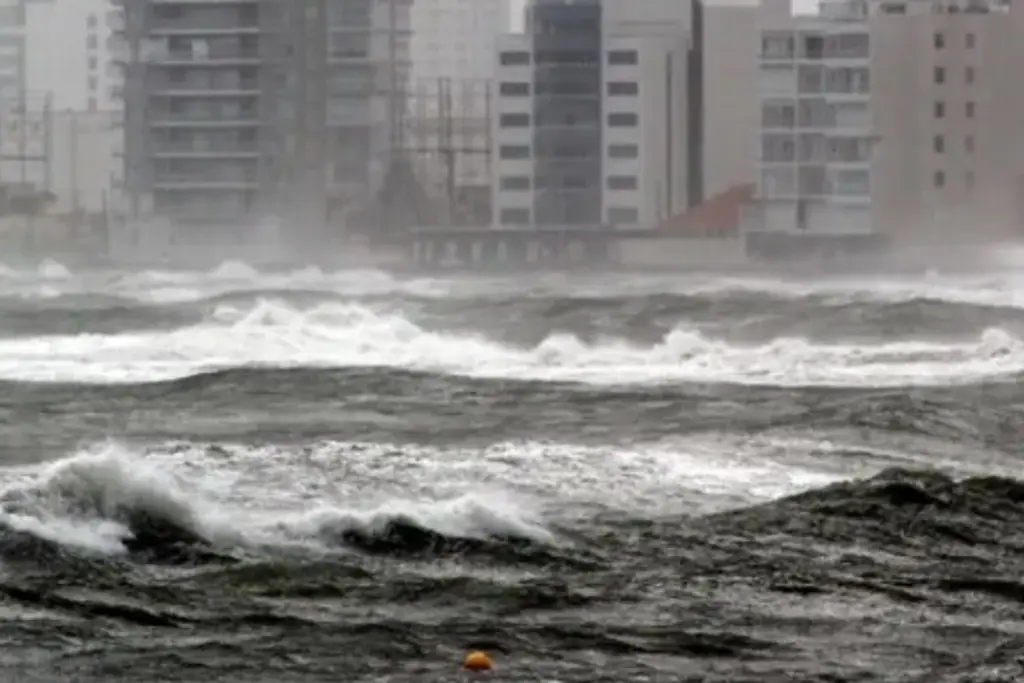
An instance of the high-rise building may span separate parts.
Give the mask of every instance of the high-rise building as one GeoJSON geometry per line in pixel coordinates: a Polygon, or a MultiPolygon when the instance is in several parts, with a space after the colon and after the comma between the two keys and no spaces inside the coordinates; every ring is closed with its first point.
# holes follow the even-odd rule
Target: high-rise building
{"type": "Polygon", "coordinates": [[[700,48],[701,90],[701,134],[702,198],[710,198],[737,186],[755,183],[756,169],[751,153],[759,144],[758,47],[760,43],[759,32],[763,14],[761,4],[756,0],[706,0],[700,4],[702,40],[700,48]]]}
{"type": "Polygon", "coordinates": [[[117,93],[116,73],[109,68],[108,44],[111,33],[111,21],[116,21],[118,17],[107,17],[111,7],[109,0],[36,0],[26,10],[26,33],[32,37],[26,44],[26,79],[30,91],[49,93],[54,110],[93,111],[108,111],[120,105],[117,93]]]}
{"type": "Polygon", "coordinates": [[[898,247],[980,243],[1020,236],[1024,230],[1024,138],[1020,135],[1024,114],[1024,90],[1019,71],[1024,59],[1024,7],[994,0],[922,0],[873,2],[846,0],[823,4],[819,16],[778,16],[761,26],[759,93],[761,122],[757,207],[749,216],[749,242],[754,251],[786,253],[880,246],[884,242],[898,247]]]}
{"type": "Polygon", "coordinates": [[[1024,4],[986,0],[927,0],[874,3],[868,23],[871,35],[872,118],[877,142],[872,161],[872,193],[875,223],[898,244],[975,243],[1021,236],[1024,231],[1024,98],[1024,4]]]}
{"type": "Polygon", "coordinates": [[[694,193],[692,109],[692,3],[669,0],[635,0],[627,4],[594,0],[534,0],[527,8],[525,33],[502,36],[497,51],[498,93],[494,110],[494,220],[499,225],[653,228],[656,224],[688,206],[694,193]]]}
{"type": "Polygon", "coordinates": [[[870,41],[865,3],[851,2],[826,7],[820,16],[779,16],[767,18],[761,31],[760,70],[760,147],[757,191],[759,220],[749,237],[754,251],[769,250],[791,236],[828,238],[853,242],[869,238],[874,231],[871,214],[871,159],[874,136],[871,119],[870,41]]]}
{"type": "Polygon", "coordinates": [[[387,167],[405,102],[401,99],[408,82],[409,0],[347,0],[343,3],[320,0],[240,0],[200,3],[177,0],[121,0],[116,59],[124,70],[124,200],[121,208],[129,232],[144,230],[152,218],[162,222],[170,242],[190,245],[219,244],[228,249],[268,238],[263,229],[271,225],[282,247],[323,247],[327,233],[342,229],[347,215],[375,194],[387,167]]]}

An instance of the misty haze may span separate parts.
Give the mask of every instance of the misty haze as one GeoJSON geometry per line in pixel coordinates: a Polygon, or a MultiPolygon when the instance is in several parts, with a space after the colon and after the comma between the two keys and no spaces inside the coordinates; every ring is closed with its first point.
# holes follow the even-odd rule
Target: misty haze
{"type": "Polygon", "coordinates": [[[1024,10],[1008,1],[602,0],[0,0],[0,628],[9,645],[0,656],[0,678],[21,683],[494,681],[580,683],[640,681],[957,683],[1024,680],[1024,642],[1020,639],[1024,338],[1024,10]]]}

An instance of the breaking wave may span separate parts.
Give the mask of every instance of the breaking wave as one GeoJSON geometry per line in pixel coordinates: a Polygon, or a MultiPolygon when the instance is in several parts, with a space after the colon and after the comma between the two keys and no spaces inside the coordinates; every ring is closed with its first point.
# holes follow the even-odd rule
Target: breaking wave
{"type": "Polygon", "coordinates": [[[999,328],[989,328],[973,340],[948,342],[912,340],[854,344],[813,342],[796,338],[779,338],[760,344],[737,344],[714,338],[688,324],[678,324],[651,345],[611,337],[587,342],[572,334],[553,332],[534,347],[519,347],[467,332],[430,331],[398,312],[378,312],[363,304],[320,304],[303,311],[280,301],[262,300],[249,308],[219,305],[205,322],[177,329],[122,333],[10,338],[0,341],[0,379],[49,382],[130,383],[173,380],[201,373],[241,367],[306,368],[386,367],[475,377],[612,384],[690,382],[790,386],[883,386],[957,384],[1014,375],[1024,370],[1024,347],[1019,337],[999,328]]]}

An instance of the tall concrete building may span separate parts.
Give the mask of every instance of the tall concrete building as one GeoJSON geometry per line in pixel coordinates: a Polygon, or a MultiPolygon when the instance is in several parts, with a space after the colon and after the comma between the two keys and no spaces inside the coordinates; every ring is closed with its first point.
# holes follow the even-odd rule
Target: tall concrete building
{"type": "Polygon", "coordinates": [[[1024,230],[1024,135],[1024,82],[1019,72],[1024,60],[1024,7],[989,0],[880,2],[849,0],[823,4],[819,16],[775,16],[761,25],[759,92],[761,121],[757,210],[751,213],[749,240],[755,251],[797,252],[878,246],[883,242],[898,247],[962,245],[1019,237],[1024,230]]]}
{"type": "Polygon", "coordinates": [[[878,138],[872,165],[874,220],[898,244],[978,243],[1024,234],[1024,213],[1020,204],[1024,190],[1024,4],[984,0],[942,0],[875,3],[870,17],[873,132],[878,138]]]}
{"type": "Polygon", "coordinates": [[[494,111],[494,142],[497,152],[494,170],[494,219],[500,225],[648,228],[689,205],[693,194],[691,108],[694,98],[691,91],[691,3],[668,0],[638,0],[628,3],[555,0],[536,0],[528,5],[524,33],[502,36],[497,51],[498,94],[494,111]]]}
{"type": "Polygon", "coordinates": [[[702,118],[703,127],[701,155],[703,171],[702,187],[704,198],[713,197],[734,187],[754,183],[757,175],[751,152],[759,146],[758,51],[763,8],[757,0],[708,0],[702,3],[701,26],[703,35],[700,65],[702,72],[702,118]]]}
{"type": "Polygon", "coordinates": [[[26,33],[32,37],[26,44],[26,77],[30,91],[50,93],[53,108],[58,111],[109,111],[119,105],[117,72],[110,69],[108,45],[113,26],[119,19],[118,14],[108,15],[112,5],[109,0],[49,0],[45,2],[38,1],[27,7],[26,18],[26,33]]]}
{"type": "Polygon", "coordinates": [[[124,241],[157,249],[160,245],[219,246],[228,251],[263,241],[282,248],[321,249],[333,233],[343,230],[347,215],[376,194],[389,162],[408,81],[409,1],[349,0],[343,3],[320,0],[231,0],[227,2],[191,2],[183,0],[122,1],[115,41],[124,79],[124,185],[123,190],[124,241]]]}
{"type": "Polygon", "coordinates": [[[871,118],[870,44],[866,3],[848,2],[824,7],[819,16],[777,16],[763,17],[760,55],[760,147],[757,192],[759,217],[750,238],[752,250],[768,252],[783,249],[795,237],[809,244],[808,238],[823,238],[854,243],[869,240],[874,232],[871,211],[871,155],[875,138],[871,118]]]}

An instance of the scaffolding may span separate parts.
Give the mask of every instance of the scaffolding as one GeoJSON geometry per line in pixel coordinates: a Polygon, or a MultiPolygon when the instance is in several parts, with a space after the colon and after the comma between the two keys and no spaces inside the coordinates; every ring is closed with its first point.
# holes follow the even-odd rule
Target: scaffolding
{"type": "Polygon", "coordinates": [[[403,150],[406,156],[415,160],[413,164],[424,191],[439,208],[437,219],[448,225],[480,225],[490,219],[491,136],[492,81],[484,79],[465,79],[442,78],[411,82],[406,102],[408,114],[403,122],[403,150]]]}
{"type": "Polygon", "coordinates": [[[50,93],[22,91],[12,93],[0,92],[0,183],[6,186],[18,186],[24,190],[39,193],[48,193],[52,187],[52,139],[53,121],[52,98],[50,93]]]}

